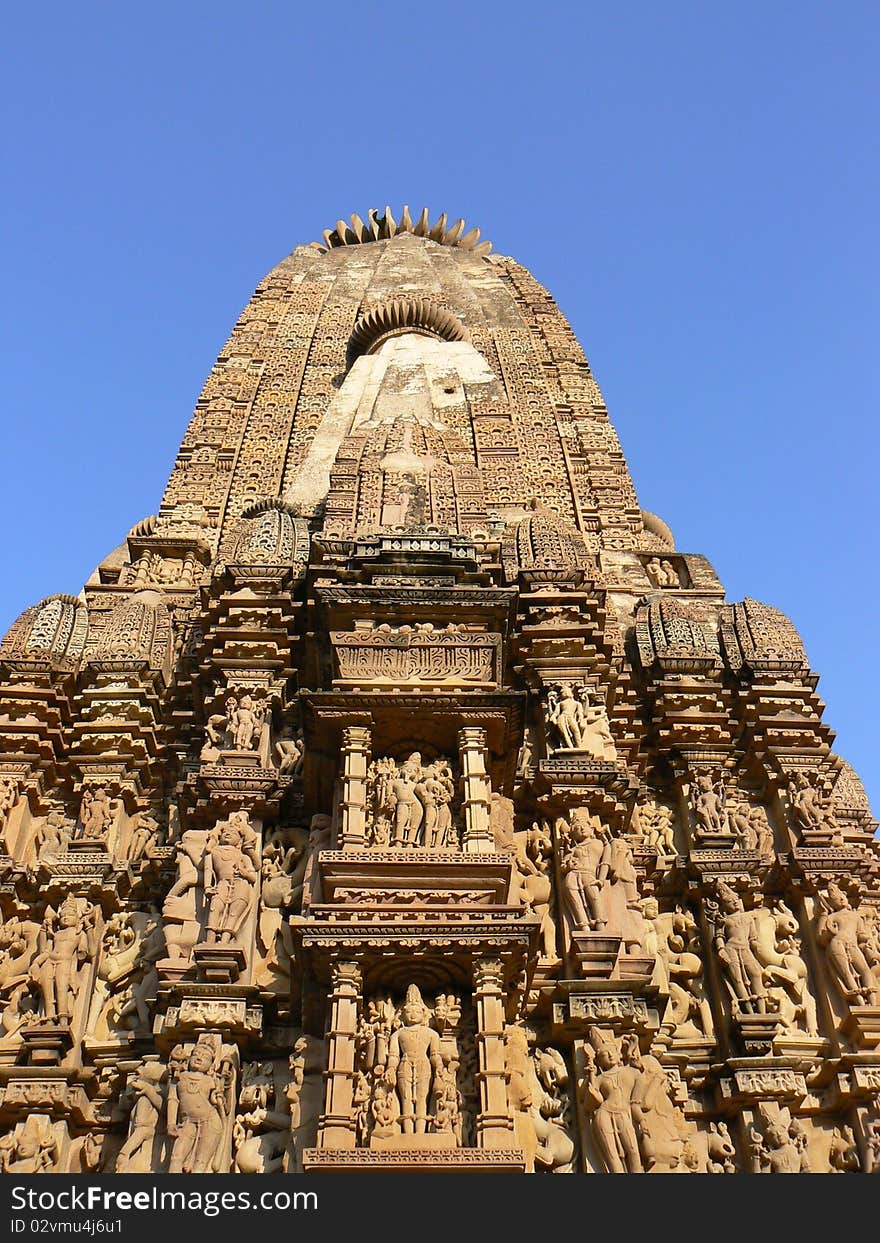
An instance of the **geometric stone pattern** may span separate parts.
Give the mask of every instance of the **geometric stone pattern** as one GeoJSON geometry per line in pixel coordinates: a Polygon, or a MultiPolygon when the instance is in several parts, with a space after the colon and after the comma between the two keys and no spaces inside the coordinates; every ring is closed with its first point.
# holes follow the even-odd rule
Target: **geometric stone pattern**
{"type": "Polygon", "coordinates": [[[259,284],[208,377],[157,514],[140,521],[76,596],[53,595],[24,612],[0,646],[0,1166],[6,1172],[270,1172],[457,1169],[490,1172],[877,1172],[880,1168],[880,886],[874,821],[858,776],[836,753],[804,647],[791,620],[752,598],[731,604],[705,556],[679,551],[663,519],[641,510],[601,394],[568,323],[534,277],[457,222],[385,210],[328,229],[323,244],[298,248],[259,284]]]}

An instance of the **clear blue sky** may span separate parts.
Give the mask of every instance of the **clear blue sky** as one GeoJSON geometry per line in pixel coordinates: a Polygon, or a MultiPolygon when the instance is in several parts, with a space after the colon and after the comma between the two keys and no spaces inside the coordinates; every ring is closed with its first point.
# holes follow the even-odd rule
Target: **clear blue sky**
{"type": "Polygon", "coordinates": [[[3,12],[4,192],[2,196],[4,479],[0,495],[0,627],[46,593],[78,590],[98,560],[156,505],[203,378],[256,281],[286,253],[344,216],[388,203],[460,214],[547,284],[574,325],[606,395],[644,507],[663,515],[684,550],[708,554],[735,600],[750,594],[788,611],[804,636],[842,753],[858,767],[880,809],[875,470],[877,461],[878,8],[876,4],[796,2],[411,5],[212,3],[15,5],[3,12]]]}

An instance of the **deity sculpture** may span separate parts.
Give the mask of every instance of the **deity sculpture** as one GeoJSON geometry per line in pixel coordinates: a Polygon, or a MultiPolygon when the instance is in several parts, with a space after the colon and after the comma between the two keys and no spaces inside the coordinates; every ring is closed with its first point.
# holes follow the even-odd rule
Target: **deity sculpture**
{"type": "Polygon", "coordinates": [[[659,802],[648,802],[634,807],[630,828],[635,840],[641,847],[655,851],[664,856],[674,855],[676,851],[674,836],[674,813],[671,807],[659,802]]]}
{"type": "Polygon", "coordinates": [[[561,859],[562,885],[573,926],[577,929],[603,930],[607,922],[602,904],[602,892],[608,877],[610,850],[600,822],[584,809],[574,809],[570,814],[570,846],[561,859]]]}
{"type": "Polygon", "coordinates": [[[400,1105],[401,1130],[404,1135],[423,1134],[427,1131],[428,1105],[434,1078],[444,1070],[439,1034],[428,1023],[428,1012],[417,986],[409,985],[400,1013],[401,1026],[394,1031],[391,1037],[385,1075],[388,1086],[396,1086],[400,1105]]]}
{"type": "Polygon", "coordinates": [[[19,782],[6,778],[0,778],[0,852],[8,854],[8,844],[5,844],[5,832],[8,822],[10,813],[18,800],[19,794],[19,782]]]}
{"type": "Polygon", "coordinates": [[[764,979],[764,970],[755,953],[757,934],[755,914],[746,910],[739,894],[721,882],[716,888],[721,914],[716,921],[714,943],[736,1006],[741,1013],[766,1013],[768,992],[764,979]]]}
{"type": "Polygon", "coordinates": [[[77,996],[83,981],[81,969],[85,963],[93,961],[97,950],[99,935],[97,928],[98,909],[89,907],[85,901],[68,894],[56,913],[52,907],[47,908],[38,939],[37,954],[30,965],[30,975],[39,990],[44,1017],[67,1023],[71,1021],[77,996]]]}
{"type": "Polygon", "coordinates": [[[640,1173],[644,1171],[633,1114],[633,1100],[639,1075],[637,1067],[624,1062],[621,1051],[614,1037],[597,1028],[590,1028],[590,1045],[583,1046],[584,1068],[581,1089],[583,1103],[590,1120],[592,1135],[608,1173],[640,1173]]]}
{"type": "Polygon", "coordinates": [[[103,786],[92,789],[87,787],[83,792],[80,809],[80,823],[81,837],[86,840],[96,840],[104,838],[112,825],[114,813],[113,803],[103,786]]]}
{"type": "Polygon", "coordinates": [[[238,700],[231,696],[226,705],[226,722],[227,734],[231,741],[232,748],[241,751],[249,751],[257,748],[266,706],[261,702],[255,702],[251,695],[245,694],[238,700]]]}
{"type": "Polygon", "coordinates": [[[725,789],[723,777],[714,782],[710,773],[699,773],[695,780],[696,791],[694,801],[694,811],[697,822],[697,834],[711,836],[727,833],[729,831],[725,789]]]}
{"type": "Polygon", "coordinates": [[[763,1135],[753,1127],[750,1135],[759,1173],[797,1173],[810,1172],[805,1132],[801,1123],[796,1119],[789,1119],[781,1111],[765,1121],[763,1135]]]}
{"type": "Polygon", "coordinates": [[[857,1005],[877,1005],[878,983],[874,970],[876,963],[869,963],[866,951],[871,953],[871,931],[866,920],[858,911],[853,909],[845,892],[836,883],[830,883],[822,900],[826,908],[819,918],[817,928],[818,939],[825,948],[830,967],[846,999],[857,1005]]]}
{"type": "Polygon", "coordinates": [[[174,1070],[169,1087],[167,1109],[167,1132],[174,1141],[169,1166],[169,1173],[200,1173],[217,1172],[221,1155],[220,1150],[227,1119],[230,1115],[234,1073],[228,1061],[222,1060],[210,1038],[198,1040],[191,1048],[184,1067],[174,1070]]]}
{"type": "Polygon", "coordinates": [[[251,904],[258,875],[251,858],[244,849],[245,837],[242,827],[231,819],[220,826],[219,839],[209,853],[205,871],[205,895],[210,898],[206,940],[208,944],[228,944],[233,941],[251,904]]]}

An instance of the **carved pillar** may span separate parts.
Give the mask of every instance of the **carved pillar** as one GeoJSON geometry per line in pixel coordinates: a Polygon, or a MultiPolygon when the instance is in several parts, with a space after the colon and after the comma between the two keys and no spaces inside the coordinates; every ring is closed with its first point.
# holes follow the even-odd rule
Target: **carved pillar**
{"type": "Polygon", "coordinates": [[[474,998],[477,1015],[477,1029],[476,1036],[480,1098],[480,1110],[476,1125],[478,1147],[486,1149],[509,1149],[514,1146],[512,1117],[508,1111],[506,1065],[504,1035],[505,1025],[502,964],[498,959],[485,958],[477,961],[474,968],[474,998]]]}
{"type": "Polygon", "coordinates": [[[463,805],[465,820],[463,847],[464,853],[493,853],[494,841],[490,825],[490,804],[491,788],[486,766],[486,730],[480,727],[464,727],[459,732],[458,738],[463,787],[463,805]]]}
{"type": "Polygon", "coordinates": [[[328,1034],[329,1052],[325,1083],[325,1109],[320,1121],[318,1144],[319,1148],[350,1149],[356,1146],[354,1110],[355,1046],[359,1003],[361,998],[362,978],[358,964],[348,961],[333,963],[330,1023],[328,1034]]]}
{"type": "Polygon", "coordinates": [[[366,844],[367,771],[371,749],[371,733],[367,727],[354,726],[343,729],[343,765],[340,842],[343,848],[358,849],[366,844]]]}

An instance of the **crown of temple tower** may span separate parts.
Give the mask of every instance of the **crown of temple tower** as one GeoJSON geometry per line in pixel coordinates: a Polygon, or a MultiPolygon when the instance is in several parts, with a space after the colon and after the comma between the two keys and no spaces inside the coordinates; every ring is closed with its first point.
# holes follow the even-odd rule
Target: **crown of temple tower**
{"type": "Polygon", "coordinates": [[[289,255],[258,285],[208,376],[156,513],[137,522],[75,595],[51,595],[23,612],[0,645],[0,1165],[7,1172],[285,1172],[431,1169],[536,1172],[839,1172],[880,1170],[880,893],[875,825],[860,778],[836,752],[803,642],[789,617],[754,598],[732,603],[704,555],[679,548],[663,518],[641,510],[609,414],[580,345],[549,292],[462,221],[387,208],[353,216],[289,255]]]}

